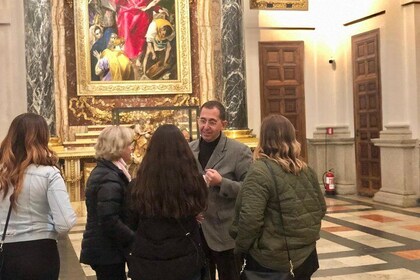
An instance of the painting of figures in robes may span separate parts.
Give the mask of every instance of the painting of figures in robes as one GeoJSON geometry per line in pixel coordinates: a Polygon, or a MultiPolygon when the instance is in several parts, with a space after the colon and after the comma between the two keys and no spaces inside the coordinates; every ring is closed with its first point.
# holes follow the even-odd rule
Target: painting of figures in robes
{"type": "Polygon", "coordinates": [[[82,0],[75,3],[76,49],[78,88],[78,95],[105,95],[168,94],[191,93],[191,68],[189,28],[189,0],[82,0]]]}

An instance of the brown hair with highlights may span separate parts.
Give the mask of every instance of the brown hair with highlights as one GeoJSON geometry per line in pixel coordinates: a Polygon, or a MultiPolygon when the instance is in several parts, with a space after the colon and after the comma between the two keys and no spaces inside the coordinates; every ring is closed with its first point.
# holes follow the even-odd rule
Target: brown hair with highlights
{"type": "Polygon", "coordinates": [[[301,145],[296,139],[295,129],[291,122],[285,117],[281,115],[269,115],[262,120],[259,142],[254,152],[254,159],[263,158],[268,158],[273,160],[279,164],[286,172],[297,174],[308,165],[304,161],[300,159],[301,145]]]}
{"type": "Polygon", "coordinates": [[[0,191],[3,192],[3,200],[10,190],[10,186],[14,188],[14,192],[11,198],[12,205],[15,206],[16,200],[23,187],[23,183],[24,173],[27,167],[31,164],[53,166],[57,165],[58,159],[52,150],[48,148],[49,134],[48,125],[43,117],[34,113],[25,113],[17,116],[12,122],[7,134],[0,146],[0,191]]]}

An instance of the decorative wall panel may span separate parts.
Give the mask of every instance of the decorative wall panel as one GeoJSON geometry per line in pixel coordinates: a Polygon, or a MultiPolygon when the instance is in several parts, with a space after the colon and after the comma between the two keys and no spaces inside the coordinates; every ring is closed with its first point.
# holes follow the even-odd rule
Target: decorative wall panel
{"type": "Polygon", "coordinates": [[[54,83],[53,56],[51,6],[49,0],[24,0],[25,22],[25,32],[26,36],[25,41],[27,80],[27,103],[28,111],[39,114],[45,118],[49,126],[51,134],[55,134],[55,114],[54,83]]]}
{"type": "Polygon", "coordinates": [[[223,74],[223,102],[226,107],[228,116],[228,127],[234,129],[247,129],[248,124],[247,119],[246,93],[244,52],[243,37],[242,0],[222,0],[222,52],[223,74]]]}

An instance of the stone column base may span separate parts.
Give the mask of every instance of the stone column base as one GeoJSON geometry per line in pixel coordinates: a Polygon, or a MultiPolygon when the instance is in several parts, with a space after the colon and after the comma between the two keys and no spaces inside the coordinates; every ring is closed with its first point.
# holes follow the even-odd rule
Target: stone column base
{"type": "Polygon", "coordinates": [[[354,183],[346,183],[348,184],[343,183],[340,183],[336,184],[336,190],[337,194],[344,195],[351,195],[356,193],[356,187],[354,183]]]}
{"type": "Polygon", "coordinates": [[[380,132],[380,139],[371,139],[375,146],[380,146],[381,160],[381,174],[382,184],[381,188],[374,196],[373,200],[379,202],[393,205],[401,207],[410,207],[417,206],[418,192],[416,195],[416,190],[419,184],[419,152],[417,139],[412,139],[412,135],[408,125],[402,124],[391,124],[385,126],[385,130],[380,132]]]}
{"type": "Polygon", "coordinates": [[[314,133],[314,139],[308,139],[308,164],[317,172],[321,188],[324,189],[322,179],[324,172],[332,169],[334,173],[336,190],[337,194],[344,195],[355,194],[356,192],[354,144],[354,138],[350,138],[350,132],[348,126],[328,126],[333,128],[333,135],[326,135],[326,126],[319,126],[314,133]]]}
{"type": "Polygon", "coordinates": [[[377,192],[373,198],[373,201],[379,202],[401,207],[413,207],[417,206],[417,199],[418,199],[416,195],[408,195],[392,193],[391,193],[379,190],[381,191],[377,192]]]}

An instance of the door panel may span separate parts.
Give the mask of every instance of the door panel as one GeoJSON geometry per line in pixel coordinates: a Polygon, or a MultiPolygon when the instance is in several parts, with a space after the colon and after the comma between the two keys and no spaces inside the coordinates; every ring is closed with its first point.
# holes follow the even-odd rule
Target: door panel
{"type": "Polygon", "coordinates": [[[379,147],[374,146],[371,140],[373,138],[379,138],[379,133],[382,129],[382,118],[380,76],[379,53],[379,30],[374,30],[369,32],[360,34],[352,37],[353,82],[354,108],[355,130],[356,162],[357,190],[360,195],[372,196],[380,189],[381,185],[380,150],[379,147]]]}
{"type": "Polygon", "coordinates": [[[301,155],[303,159],[307,161],[305,115],[303,63],[304,63],[304,42],[259,42],[260,68],[260,83],[261,119],[270,114],[279,114],[283,115],[289,119],[295,127],[297,136],[297,140],[301,143],[302,149],[301,155]]]}

